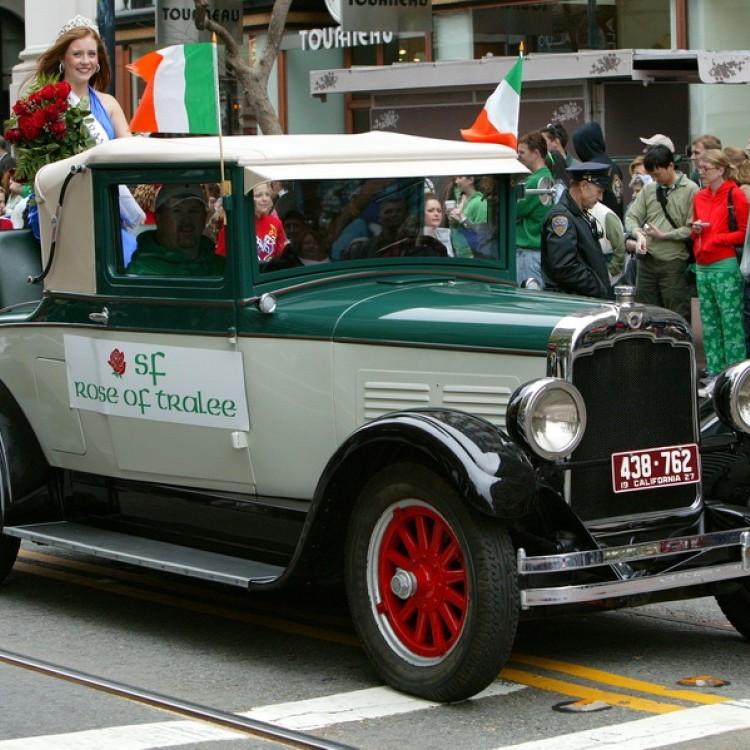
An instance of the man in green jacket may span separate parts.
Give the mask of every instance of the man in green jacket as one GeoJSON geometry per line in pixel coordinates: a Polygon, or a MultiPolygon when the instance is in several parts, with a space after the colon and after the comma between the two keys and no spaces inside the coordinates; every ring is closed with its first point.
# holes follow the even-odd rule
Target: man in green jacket
{"type": "Polygon", "coordinates": [[[215,244],[204,235],[207,215],[205,193],[199,185],[177,184],[167,184],[160,189],[155,200],[155,210],[156,230],[139,234],[137,248],[125,272],[136,275],[181,276],[222,276],[225,268],[225,259],[215,254],[215,244]]]}
{"type": "MultiPolygon", "coordinates": [[[[541,265],[541,233],[544,222],[553,202],[553,196],[549,194],[537,194],[527,193],[524,198],[517,203],[516,216],[516,278],[519,285],[533,279],[542,287],[544,286],[541,265]]],[[[541,132],[532,132],[521,137],[518,142],[518,158],[531,172],[525,183],[526,190],[553,187],[552,173],[546,165],[547,143],[541,132]]]]}

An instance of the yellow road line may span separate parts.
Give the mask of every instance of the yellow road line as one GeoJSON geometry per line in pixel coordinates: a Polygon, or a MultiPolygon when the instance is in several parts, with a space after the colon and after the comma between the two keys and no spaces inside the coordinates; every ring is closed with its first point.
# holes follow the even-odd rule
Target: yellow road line
{"type": "Polygon", "coordinates": [[[709,704],[715,704],[725,702],[731,699],[710,694],[694,692],[689,690],[671,689],[661,685],[640,680],[633,679],[596,669],[560,661],[514,653],[510,657],[510,661],[517,663],[580,677],[598,683],[654,695],[696,703],[709,704]]]}
{"type": "MultiPolygon", "coordinates": [[[[142,583],[151,587],[194,596],[199,595],[204,598],[236,606],[239,597],[237,593],[232,594],[217,588],[191,586],[179,580],[161,580],[153,575],[104,566],[29,550],[21,549],[19,557],[70,569],[83,571],[104,576],[111,579],[142,583]]],[[[350,620],[321,613],[315,613],[315,619],[332,625],[350,629],[350,620]]],[[[277,613],[289,615],[295,614],[298,610],[275,603],[266,605],[268,609],[277,613]]],[[[249,603],[249,593],[242,591],[249,603]]]]}
{"type": "Polygon", "coordinates": [[[604,702],[611,705],[654,714],[663,714],[683,710],[682,706],[637,698],[633,696],[592,688],[534,674],[511,668],[506,668],[501,671],[500,676],[505,679],[539,689],[580,699],[604,702]]]}
{"type": "MultiPolygon", "coordinates": [[[[138,589],[112,581],[101,582],[91,578],[62,570],[24,563],[21,558],[51,563],[66,568],[104,575],[108,577],[165,588],[165,584],[147,575],[123,570],[117,570],[79,561],[22,550],[14,569],[23,572],[194,612],[216,616],[285,632],[349,646],[360,646],[355,636],[335,633],[271,617],[244,612],[216,605],[187,600],[177,596],[138,589]]],[[[577,677],[602,684],[653,695],[696,703],[713,704],[725,702],[732,699],[684,690],[672,690],[664,686],[570,663],[512,652],[509,661],[577,677]]],[[[599,701],[633,710],[661,714],[684,710],[684,706],[651,700],[581,685],[516,669],[507,666],[499,675],[505,679],[542,690],[578,699],[599,701]]],[[[169,589],[195,594],[196,588],[172,582],[169,589]]],[[[210,592],[212,598],[233,604],[232,595],[220,592],[210,592]]],[[[341,618],[330,618],[334,623],[342,623],[341,618]]]]}
{"type": "Polygon", "coordinates": [[[203,614],[207,614],[269,628],[275,630],[349,646],[360,646],[359,641],[352,635],[335,633],[287,621],[245,612],[240,612],[214,605],[190,601],[174,596],[148,591],[141,591],[124,585],[98,582],[88,577],[73,574],[50,568],[44,568],[17,561],[14,570],[117,594],[203,614]]]}

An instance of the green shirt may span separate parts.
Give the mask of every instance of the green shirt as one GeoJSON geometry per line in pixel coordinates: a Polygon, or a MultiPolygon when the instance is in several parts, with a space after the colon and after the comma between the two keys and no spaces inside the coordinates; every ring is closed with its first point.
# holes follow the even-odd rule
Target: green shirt
{"type": "MultiPolygon", "coordinates": [[[[549,205],[545,205],[541,200],[543,196],[535,194],[528,194],[517,203],[516,216],[516,247],[521,248],[539,250],[541,246],[541,232],[546,217],[552,205],[552,200],[549,201],[549,205]]],[[[550,186],[553,182],[551,171],[544,165],[528,177],[525,184],[527,190],[538,188],[541,178],[548,178],[550,186]]]]}
{"type": "MultiPolygon", "coordinates": [[[[475,191],[468,199],[463,209],[463,215],[469,225],[474,224],[486,224],[488,219],[488,209],[486,200],[481,192],[475,191]]],[[[470,241],[472,231],[471,228],[464,229],[455,222],[451,222],[452,234],[452,242],[456,256],[461,257],[472,257],[473,254],[470,241]]]]}
{"type": "Polygon", "coordinates": [[[181,251],[168,249],[158,243],[156,239],[157,231],[147,231],[139,235],[137,249],[126,269],[126,273],[138,275],[183,276],[223,276],[225,269],[225,258],[216,254],[214,245],[207,237],[201,237],[198,257],[191,258],[181,251]]]}
{"type": "Polygon", "coordinates": [[[665,234],[665,239],[647,237],[648,252],[656,259],[666,261],[680,259],[687,260],[689,256],[686,243],[691,233],[690,223],[693,216],[693,199],[699,188],[681,172],[674,184],[668,189],[666,198],[667,210],[678,228],[674,228],[667,218],[657,197],[657,182],[651,182],[644,186],[627,212],[625,219],[626,231],[635,238],[637,230],[646,222],[665,234]]]}

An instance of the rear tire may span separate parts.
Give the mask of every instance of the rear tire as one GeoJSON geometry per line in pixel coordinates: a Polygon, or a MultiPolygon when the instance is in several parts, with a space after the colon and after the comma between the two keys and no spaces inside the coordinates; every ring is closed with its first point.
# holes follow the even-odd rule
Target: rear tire
{"type": "Polygon", "coordinates": [[[514,640],[519,614],[519,598],[513,546],[503,525],[468,508],[455,489],[435,473],[419,465],[402,463],[383,470],[368,483],[355,505],[346,545],[346,587],[354,624],[375,670],[394,688],[433,701],[459,701],[474,695],[494,680],[505,663],[514,640]]]}
{"type": "Polygon", "coordinates": [[[0,582],[4,580],[10,572],[16,560],[20,544],[20,539],[6,536],[0,534],[0,582]]]}

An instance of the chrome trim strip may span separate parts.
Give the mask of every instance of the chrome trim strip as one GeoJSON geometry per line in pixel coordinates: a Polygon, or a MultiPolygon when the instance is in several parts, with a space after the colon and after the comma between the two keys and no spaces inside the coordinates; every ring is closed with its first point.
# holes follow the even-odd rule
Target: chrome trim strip
{"type": "Polygon", "coordinates": [[[645,337],[655,341],[668,341],[675,345],[693,348],[691,331],[688,324],[679,316],[665,309],[633,303],[604,303],[598,307],[564,317],[560,320],[550,336],[547,355],[547,376],[569,379],[573,359],[601,347],[614,345],[616,341],[629,337],[645,337]],[[633,317],[636,313],[640,321],[637,327],[633,324],[633,317]]]}
{"type": "Polygon", "coordinates": [[[524,610],[538,606],[584,602],[665,590],[725,580],[747,577],[750,571],[746,549],[743,554],[743,562],[732,563],[706,568],[701,568],[617,581],[612,581],[574,586],[570,586],[527,589],[521,591],[521,605],[524,610]]]}
{"type": "Polygon", "coordinates": [[[517,553],[517,571],[520,575],[586,569],[618,562],[651,559],[679,554],[703,552],[738,545],[748,554],[745,549],[750,543],[750,528],[742,528],[725,531],[713,532],[704,534],[656,540],[631,545],[542,556],[527,556],[524,549],[520,548],[517,553]]]}

